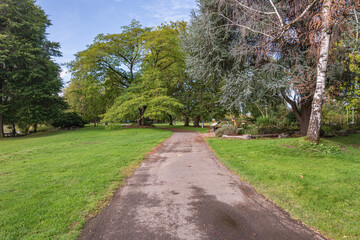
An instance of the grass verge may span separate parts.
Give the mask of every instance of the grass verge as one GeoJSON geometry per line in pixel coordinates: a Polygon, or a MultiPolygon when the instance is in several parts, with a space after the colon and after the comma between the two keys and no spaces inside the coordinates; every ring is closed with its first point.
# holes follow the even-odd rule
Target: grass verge
{"type": "Polygon", "coordinates": [[[136,167],[146,154],[171,135],[171,132],[157,129],[128,129],[109,131],[100,128],[87,128],[76,131],[65,131],[51,134],[43,133],[26,137],[10,139],[0,139],[0,239],[76,239],[87,217],[92,215],[101,208],[112,193],[136,167]]]}
{"type": "Polygon", "coordinates": [[[295,139],[259,140],[244,141],[240,140],[208,138],[208,142],[220,160],[230,169],[240,175],[242,179],[250,183],[261,193],[291,214],[293,218],[302,220],[305,224],[318,230],[326,236],[335,239],[360,239],[360,134],[346,137],[338,137],[332,141],[326,140],[318,147],[312,145],[299,138],[295,139]]]}

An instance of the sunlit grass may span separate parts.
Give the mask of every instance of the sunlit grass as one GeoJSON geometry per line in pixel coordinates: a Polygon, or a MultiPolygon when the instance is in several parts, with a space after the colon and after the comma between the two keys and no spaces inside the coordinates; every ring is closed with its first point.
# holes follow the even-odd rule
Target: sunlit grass
{"type": "Polygon", "coordinates": [[[304,140],[298,139],[254,140],[246,141],[240,140],[207,138],[207,140],[217,155],[230,169],[239,174],[241,178],[249,182],[261,193],[289,212],[295,218],[300,219],[309,226],[319,230],[330,238],[341,239],[345,236],[349,239],[360,239],[360,134],[347,137],[339,137],[331,141],[323,141],[323,148],[327,148],[331,151],[318,152],[318,149],[304,148],[304,140]],[[337,152],[332,150],[335,143],[335,145],[341,150],[337,152]]]}
{"type": "Polygon", "coordinates": [[[100,128],[87,128],[76,131],[64,131],[56,133],[42,133],[25,137],[0,139],[0,239],[75,239],[83,225],[87,216],[94,214],[104,203],[111,194],[136,167],[143,158],[147,152],[171,135],[170,131],[155,129],[128,129],[109,131],[100,128]]]}

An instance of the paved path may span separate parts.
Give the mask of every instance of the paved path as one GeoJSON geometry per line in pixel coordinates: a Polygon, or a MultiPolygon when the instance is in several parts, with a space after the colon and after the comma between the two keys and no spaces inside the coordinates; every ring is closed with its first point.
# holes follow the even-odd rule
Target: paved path
{"type": "Polygon", "coordinates": [[[266,200],[251,187],[229,172],[212,153],[200,134],[175,130],[173,136],[166,141],[153,153],[149,157],[128,181],[126,186],[117,191],[113,200],[101,213],[87,224],[80,239],[110,239],[164,239],[168,240],[175,239],[231,239],[242,240],[253,239],[276,240],[287,239],[291,240],[304,239],[325,239],[300,224],[289,218],[287,214],[266,200]]]}

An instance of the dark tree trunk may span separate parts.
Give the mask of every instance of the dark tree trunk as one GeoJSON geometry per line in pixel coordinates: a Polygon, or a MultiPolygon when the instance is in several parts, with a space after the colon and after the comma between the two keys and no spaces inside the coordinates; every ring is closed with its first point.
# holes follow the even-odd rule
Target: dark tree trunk
{"type": "Polygon", "coordinates": [[[97,125],[97,121],[96,116],[93,120],[94,124],[94,127],[98,126],[97,125]]]}
{"type": "Polygon", "coordinates": [[[169,119],[169,125],[173,126],[171,125],[173,125],[173,116],[169,114],[168,113],[169,119]]]}
{"type": "Polygon", "coordinates": [[[200,127],[200,121],[201,117],[200,116],[196,116],[194,119],[194,126],[196,127],[200,127]]]}
{"type": "Polygon", "coordinates": [[[189,126],[189,118],[185,113],[185,119],[184,126],[189,126]]]}
{"type": "Polygon", "coordinates": [[[34,124],[33,127],[33,132],[36,133],[37,133],[38,125],[39,124],[34,124]]]}
{"type": "Polygon", "coordinates": [[[147,106],[143,106],[142,108],[138,108],[139,112],[137,121],[137,125],[142,125],[140,126],[145,125],[145,118],[143,117],[145,112],[147,108],[147,106]]]}
{"type": "Polygon", "coordinates": [[[11,134],[14,138],[16,135],[16,127],[14,122],[12,125],[12,130],[11,134]]]}
{"type": "Polygon", "coordinates": [[[0,116],[0,136],[3,137],[4,135],[3,121],[3,117],[1,113],[0,116]]]}
{"type": "Polygon", "coordinates": [[[303,101],[301,102],[299,107],[297,106],[296,102],[292,100],[284,94],[282,94],[282,95],[286,101],[287,102],[291,105],[292,110],[296,116],[298,121],[300,124],[300,131],[301,135],[305,136],[306,135],[308,130],[311,113],[312,99],[313,98],[310,98],[305,101],[303,101]]]}

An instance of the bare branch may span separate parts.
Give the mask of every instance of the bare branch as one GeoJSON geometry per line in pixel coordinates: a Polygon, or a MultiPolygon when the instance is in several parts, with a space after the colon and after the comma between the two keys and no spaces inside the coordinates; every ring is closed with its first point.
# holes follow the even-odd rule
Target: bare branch
{"type": "Polygon", "coordinates": [[[283,21],[277,9],[272,0],[269,0],[276,13],[277,16],[280,22],[281,27],[285,26],[284,25],[283,21]]]}
{"type": "Polygon", "coordinates": [[[234,0],[237,4],[244,8],[257,13],[268,15],[276,14],[276,12],[266,12],[254,9],[247,6],[243,4],[239,1],[238,0],[234,0]]]}
{"type": "Polygon", "coordinates": [[[223,17],[224,17],[224,18],[230,22],[231,22],[231,25],[234,25],[248,30],[255,33],[261,34],[272,39],[274,38],[274,37],[270,35],[263,32],[258,31],[251,28],[247,26],[239,24],[230,19],[222,14],[219,15],[223,17]]]}

